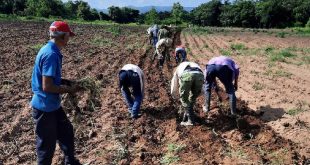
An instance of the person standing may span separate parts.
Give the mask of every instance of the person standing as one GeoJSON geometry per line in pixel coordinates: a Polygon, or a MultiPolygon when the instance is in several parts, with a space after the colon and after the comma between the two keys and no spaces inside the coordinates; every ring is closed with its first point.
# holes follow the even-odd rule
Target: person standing
{"type": "Polygon", "coordinates": [[[66,22],[58,21],[54,21],[49,28],[50,39],[46,45],[41,48],[36,57],[32,75],[32,82],[31,84],[33,95],[31,102],[32,110],[32,115],[35,122],[36,145],[37,159],[37,165],[51,165],[57,141],[64,154],[64,161],[66,165],[80,165],[80,162],[75,158],[74,151],[74,136],[73,127],[66,115],[61,106],[61,94],[78,92],[81,88],[77,86],[70,86],[70,82],[68,80],[62,79],[62,62],[63,56],[60,50],[67,45],[69,38],[75,35],[71,30],[69,26],[66,22]]]}
{"type": "Polygon", "coordinates": [[[191,62],[182,62],[176,69],[176,70],[171,81],[171,93],[174,99],[175,97],[176,99],[177,87],[179,84],[179,90],[180,100],[182,104],[182,106],[184,110],[183,121],[182,119],[181,125],[187,126],[195,124],[194,123],[194,114],[193,107],[196,102],[197,97],[200,95],[204,81],[204,78],[203,73],[201,69],[197,63],[191,62]]]}
{"type": "Polygon", "coordinates": [[[238,88],[239,67],[231,58],[224,56],[218,56],[220,57],[215,57],[211,59],[208,63],[206,67],[205,74],[205,78],[206,82],[205,87],[205,96],[206,100],[204,108],[204,110],[206,113],[210,111],[211,92],[211,88],[218,85],[216,85],[216,77],[224,84],[227,95],[228,93],[230,105],[231,115],[235,116],[236,114],[236,97],[235,92],[238,88]]]}
{"type": "Polygon", "coordinates": [[[121,90],[123,96],[128,106],[128,111],[133,119],[136,119],[140,117],[140,107],[143,100],[144,90],[144,76],[143,72],[138,66],[131,64],[126,64],[121,70],[119,73],[119,86],[121,90]],[[131,88],[132,90],[129,89],[131,88]]]}

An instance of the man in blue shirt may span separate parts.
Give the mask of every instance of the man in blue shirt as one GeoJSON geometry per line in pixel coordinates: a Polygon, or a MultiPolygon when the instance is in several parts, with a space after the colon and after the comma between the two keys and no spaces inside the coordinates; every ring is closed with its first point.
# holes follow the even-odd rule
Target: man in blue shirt
{"type": "Polygon", "coordinates": [[[67,23],[60,21],[54,21],[49,28],[50,36],[50,41],[44,46],[40,50],[36,58],[32,74],[32,86],[33,96],[31,101],[31,105],[33,109],[33,116],[35,123],[36,143],[37,159],[38,165],[49,165],[51,164],[56,145],[56,141],[58,141],[60,147],[63,151],[65,156],[65,165],[79,165],[80,163],[74,158],[74,138],[73,127],[61,107],[61,94],[66,93],[73,93],[78,91],[81,89],[76,86],[71,86],[68,80],[63,80],[61,76],[62,70],[62,55],[59,49],[66,46],[70,37],[74,35],[67,23]]]}

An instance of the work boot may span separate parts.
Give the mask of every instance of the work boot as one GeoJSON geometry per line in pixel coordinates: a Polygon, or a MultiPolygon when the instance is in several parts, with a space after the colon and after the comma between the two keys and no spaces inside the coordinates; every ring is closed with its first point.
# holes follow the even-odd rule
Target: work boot
{"type": "Polygon", "coordinates": [[[141,117],[143,115],[139,113],[140,114],[132,115],[131,118],[135,120],[141,117]]]}
{"type": "Polygon", "coordinates": [[[193,107],[191,106],[187,108],[187,114],[188,118],[187,122],[191,124],[192,125],[193,125],[195,121],[194,120],[194,116],[193,107]]]}
{"type": "Polygon", "coordinates": [[[192,122],[188,120],[187,122],[181,122],[181,124],[179,125],[186,126],[193,126],[193,123],[192,122]]]}
{"type": "Polygon", "coordinates": [[[187,122],[188,118],[187,113],[185,111],[183,117],[182,122],[187,122]]]}
{"type": "Polygon", "coordinates": [[[203,108],[203,112],[206,113],[210,112],[210,110],[209,106],[204,105],[203,108]]]}
{"type": "Polygon", "coordinates": [[[84,165],[78,161],[80,160],[74,159],[73,161],[69,162],[65,161],[65,163],[63,164],[68,165],[84,165]]]}

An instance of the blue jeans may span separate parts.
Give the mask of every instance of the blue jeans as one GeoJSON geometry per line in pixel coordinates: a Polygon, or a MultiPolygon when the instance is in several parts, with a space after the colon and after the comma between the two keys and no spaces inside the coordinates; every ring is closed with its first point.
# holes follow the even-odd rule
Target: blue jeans
{"type": "Polygon", "coordinates": [[[158,37],[154,37],[153,35],[153,45],[155,48],[158,41],[158,37]]]}
{"type": "Polygon", "coordinates": [[[65,163],[74,165],[75,160],[74,155],[74,138],[73,127],[62,108],[52,112],[46,112],[38,110],[33,108],[32,115],[35,122],[36,145],[37,157],[37,161],[38,165],[51,165],[57,141],[61,149],[64,153],[65,157],[65,163]]]}
{"type": "Polygon", "coordinates": [[[123,73],[121,74],[127,74],[127,78],[120,82],[122,94],[129,108],[130,114],[131,112],[132,117],[137,117],[139,113],[141,104],[143,99],[143,96],[140,83],[140,78],[138,74],[134,72],[130,71],[121,71],[126,73],[123,73]],[[129,88],[132,88],[132,92],[131,92],[129,88]]]}
{"type": "Polygon", "coordinates": [[[216,77],[223,83],[227,94],[228,94],[229,98],[231,113],[234,114],[235,114],[236,110],[236,100],[235,91],[233,83],[233,72],[228,66],[222,65],[207,65],[206,77],[205,94],[206,100],[206,104],[207,110],[210,110],[211,93],[211,89],[215,84],[215,79],[216,77]]]}
{"type": "Polygon", "coordinates": [[[186,58],[187,55],[185,50],[179,49],[181,50],[176,51],[176,55],[175,60],[176,58],[176,63],[183,62],[187,59],[186,58]],[[179,55],[179,54],[181,54],[181,61],[179,55]]]}

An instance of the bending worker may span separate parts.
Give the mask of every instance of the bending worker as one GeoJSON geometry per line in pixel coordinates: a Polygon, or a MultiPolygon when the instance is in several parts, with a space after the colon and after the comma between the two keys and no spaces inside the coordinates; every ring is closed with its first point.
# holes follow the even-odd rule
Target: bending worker
{"type": "Polygon", "coordinates": [[[151,34],[153,38],[153,46],[155,47],[158,41],[158,36],[159,28],[157,24],[156,24],[152,27],[151,32],[153,34],[151,34]]]}
{"type": "Polygon", "coordinates": [[[224,85],[227,93],[229,97],[230,107],[232,116],[236,114],[236,99],[235,92],[238,88],[238,84],[239,68],[237,64],[230,58],[225,56],[218,56],[220,57],[215,57],[211,59],[208,63],[206,67],[205,75],[206,77],[205,94],[206,100],[204,109],[205,113],[210,111],[211,89],[213,86],[217,86],[216,83],[216,76],[224,85]]]}
{"type": "Polygon", "coordinates": [[[131,64],[126,64],[121,70],[119,73],[119,86],[123,95],[128,106],[128,110],[131,115],[132,118],[135,119],[139,118],[141,115],[139,114],[140,110],[140,107],[143,99],[144,91],[144,76],[143,72],[138,66],[131,64]],[[131,88],[132,90],[129,89],[131,88]]]}
{"type": "Polygon", "coordinates": [[[194,114],[193,107],[195,103],[198,96],[200,95],[202,87],[204,82],[204,78],[203,73],[201,69],[198,64],[191,62],[182,62],[177,68],[172,79],[171,86],[171,93],[174,98],[175,98],[177,87],[179,84],[179,88],[180,100],[182,104],[182,107],[184,111],[183,119],[181,123],[181,125],[185,125],[185,126],[194,124],[194,114]]]}
{"type": "Polygon", "coordinates": [[[159,40],[156,45],[156,49],[155,53],[153,57],[153,61],[155,58],[157,54],[159,61],[159,66],[161,70],[162,68],[166,58],[169,60],[170,60],[170,49],[172,45],[172,40],[168,38],[164,38],[164,39],[159,40]]]}
{"type": "Polygon", "coordinates": [[[177,64],[181,62],[184,62],[186,59],[187,54],[184,46],[180,45],[176,47],[175,52],[175,59],[177,64]]]}

